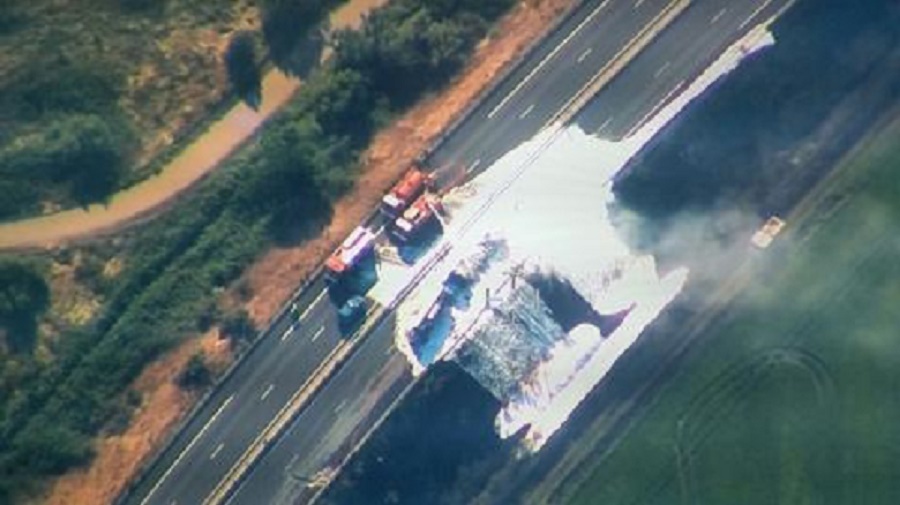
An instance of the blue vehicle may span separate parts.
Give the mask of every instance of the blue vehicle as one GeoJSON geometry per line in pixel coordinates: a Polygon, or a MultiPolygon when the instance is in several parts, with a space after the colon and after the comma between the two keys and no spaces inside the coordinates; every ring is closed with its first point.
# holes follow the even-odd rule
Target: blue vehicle
{"type": "Polygon", "coordinates": [[[342,332],[346,333],[356,328],[362,321],[366,314],[368,306],[367,300],[362,296],[356,295],[347,300],[338,310],[338,323],[342,332]]]}

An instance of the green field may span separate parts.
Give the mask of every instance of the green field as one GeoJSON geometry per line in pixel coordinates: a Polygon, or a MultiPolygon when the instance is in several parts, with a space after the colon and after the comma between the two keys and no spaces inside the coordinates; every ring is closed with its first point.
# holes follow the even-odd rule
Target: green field
{"type": "Polygon", "coordinates": [[[755,273],[744,290],[729,306],[726,317],[706,329],[705,344],[690,351],[667,386],[610,454],[580,471],[589,476],[566,500],[573,504],[874,504],[900,504],[900,276],[900,124],[896,122],[847,159],[836,173],[843,174],[801,221],[794,220],[771,248],[753,259],[755,273]]]}

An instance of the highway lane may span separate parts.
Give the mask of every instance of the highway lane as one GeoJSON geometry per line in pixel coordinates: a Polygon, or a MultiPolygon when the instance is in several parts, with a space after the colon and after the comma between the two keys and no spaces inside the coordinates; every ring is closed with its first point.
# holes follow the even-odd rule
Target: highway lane
{"type": "Polygon", "coordinates": [[[310,497],[313,490],[306,486],[318,472],[334,463],[334,454],[343,446],[344,450],[361,437],[365,427],[371,425],[386,408],[388,403],[402,388],[413,380],[408,363],[393,347],[394,317],[390,316],[382,324],[378,331],[366,340],[310,405],[298,417],[284,435],[249,473],[245,481],[228,503],[232,505],[291,504],[310,497]]]}
{"type": "Polygon", "coordinates": [[[605,65],[645,26],[674,0],[647,0],[637,3],[633,0],[588,1],[580,10],[583,14],[569,20],[563,31],[568,36],[553,38],[554,48],[535,55],[535,59],[540,58],[534,67],[515,72],[484,102],[474,110],[472,114],[427,162],[430,167],[461,166],[474,173],[487,167],[512,148],[530,138],[538,131],[605,65]]]}
{"type": "Polygon", "coordinates": [[[210,413],[193,418],[164,456],[167,465],[157,465],[130,502],[139,503],[148,498],[147,503],[200,503],[232,464],[338,342],[341,337],[336,328],[336,314],[322,286],[306,291],[298,301],[299,324],[295,314],[288,313],[274,323],[260,343],[240,366],[218,387],[203,410],[210,413]],[[177,478],[184,469],[191,475],[191,479],[177,478]]]}
{"type": "MultiPolygon", "coordinates": [[[[293,332],[285,333],[290,323],[287,318],[277,321],[264,340],[214,395],[213,399],[189,425],[142,486],[131,502],[139,504],[152,488],[153,493],[147,503],[199,503],[296,389],[339,340],[339,333],[323,321],[335,318],[335,308],[322,295],[324,287],[316,285],[304,292],[297,304],[302,312],[314,300],[318,300],[308,318],[293,332]],[[279,347],[283,335],[294,345],[279,347]],[[222,404],[225,408],[213,419],[222,404]]],[[[630,26],[632,35],[657,12],[667,4],[662,0],[647,0],[639,5],[631,0],[611,0],[607,2],[589,1],[552,36],[532,54],[526,65],[519,69],[457,130],[428,162],[433,167],[454,159],[468,166],[480,161],[483,167],[522,141],[533,135],[571,94],[580,89],[629,38],[626,27],[630,26]],[[549,98],[541,95],[558,86],[568,89],[570,94],[554,93],[549,98]],[[607,37],[620,45],[597,43],[607,37]]],[[[376,343],[390,342],[392,333],[381,326],[370,339],[376,343]]],[[[379,368],[381,353],[374,353],[372,367],[379,368]]],[[[263,468],[270,454],[278,454],[273,448],[258,466],[263,468]]],[[[329,384],[321,394],[335,395],[329,384]]],[[[345,434],[352,430],[351,423],[343,423],[345,434]]],[[[338,381],[349,368],[345,367],[333,380],[338,381]]],[[[254,470],[244,487],[253,484],[254,470]]],[[[307,419],[314,414],[304,414],[297,419],[307,419]]],[[[301,441],[299,447],[309,446],[301,441]]]]}
{"type": "MultiPolygon", "coordinates": [[[[303,503],[314,493],[305,486],[316,473],[335,463],[322,448],[348,447],[360,440],[366,427],[377,417],[378,408],[361,412],[356,404],[364,399],[371,404],[373,396],[389,397],[392,393],[384,393],[385,389],[398,390],[409,383],[408,367],[400,354],[390,347],[394,331],[393,324],[385,323],[375,329],[364,345],[322,390],[316,401],[310,405],[248,475],[229,504],[234,505],[303,503]],[[389,388],[385,388],[384,376],[396,378],[389,388]]],[[[737,28],[751,28],[745,22],[749,13],[755,13],[755,20],[765,19],[790,0],[768,3],[764,0],[721,14],[727,0],[701,0],[636,59],[637,71],[626,70],[594,99],[574,120],[579,124],[601,124],[609,117],[617,117],[614,128],[623,133],[638,124],[670,90],[678,87],[681,81],[695,77],[726,47],[744,33],[737,28]],[[651,87],[647,85],[649,75],[655,76],[651,87]],[[699,37],[691,33],[701,30],[699,37]],[[660,67],[665,70],[655,75],[660,67]],[[708,27],[719,24],[714,30],[708,27]]],[[[380,409],[387,409],[389,403],[383,403],[380,409]]]]}
{"type": "Polygon", "coordinates": [[[584,130],[612,140],[618,140],[633,132],[647,116],[661,109],[682,87],[686,86],[706,68],[728,45],[751,29],[756,23],[766,20],[788,4],[792,0],[760,0],[751,2],[707,1],[698,2],[665,32],[661,34],[657,42],[646,49],[585,107],[577,123],[584,130]]]}

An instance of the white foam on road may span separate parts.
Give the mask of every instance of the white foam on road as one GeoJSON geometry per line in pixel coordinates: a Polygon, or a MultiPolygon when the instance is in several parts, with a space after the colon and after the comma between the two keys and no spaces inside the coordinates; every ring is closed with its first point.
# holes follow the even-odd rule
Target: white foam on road
{"type": "Polygon", "coordinates": [[[539,449],[667,304],[677,296],[687,279],[687,269],[680,268],[660,277],[653,257],[633,254],[610,221],[607,209],[615,202],[611,180],[644,145],[711,85],[736,68],[745,57],[775,42],[767,27],[761,26],[733,45],[697,79],[665,105],[634,134],[620,142],[606,141],[587,134],[576,127],[545,129],[533,139],[510,152],[472,182],[448,195],[446,204],[451,215],[441,244],[452,249],[398,307],[398,345],[419,373],[424,369],[403,338],[438,296],[444,279],[460,258],[469,254],[487,233],[501,236],[508,241],[512,256],[546,269],[552,269],[568,279],[598,312],[609,314],[633,307],[621,325],[604,340],[595,329],[581,328],[553,347],[550,358],[525,379],[525,393],[504,407],[497,420],[499,434],[505,437],[529,425],[526,439],[532,449],[539,449]]]}

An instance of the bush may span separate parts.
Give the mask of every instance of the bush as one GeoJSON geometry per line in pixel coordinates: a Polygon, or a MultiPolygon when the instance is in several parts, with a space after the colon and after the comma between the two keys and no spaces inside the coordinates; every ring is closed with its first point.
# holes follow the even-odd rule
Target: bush
{"type": "Polygon", "coordinates": [[[223,319],[221,327],[222,333],[238,345],[241,346],[250,341],[255,337],[257,330],[254,324],[246,310],[240,309],[226,315],[223,319]]]}
{"type": "Polygon", "coordinates": [[[5,92],[11,96],[20,116],[36,117],[49,114],[70,113],[97,114],[115,108],[122,89],[123,77],[116,72],[114,66],[101,60],[74,62],[61,55],[56,58],[47,58],[42,61],[37,61],[21,74],[5,92]]]}
{"type": "Polygon", "coordinates": [[[290,65],[290,60],[302,37],[308,33],[310,28],[319,23],[325,16],[329,9],[339,4],[345,0],[263,0],[261,3],[263,36],[269,49],[269,54],[275,64],[286,71],[290,65]]]}
{"type": "Polygon", "coordinates": [[[124,172],[125,146],[128,140],[124,135],[120,124],[111,123],[102,117],[90,114],[75,114],[63,117],[48,124],[44,133],[23,139],[15,149],[8,150],[0,156],[0,174],[14,181],[18,180],[28,184],[54,183],[68,185],[69,198],[82,205],[105,199],[117,189],[124,172]]]}
{"type": "Polygon", "coordinates": [[[18,465],[29,471],[37,474],[54,475],[58,474],[73,466],[86,462],[92,455],[89,438],[80,433],[72,431],[62,424],[46,420],[42,423],[31,423],[17,438],[14,445],[14,451],[18,465]]]}
{"type": "Polygon", "coordinates": [[[241,31],[234,34],[230,40],[224,58],[229,79],[236,95],[256,109],[261,101],[261,72],[257,60],[254,41],[250,32],[241,31]]]}
{"type": "Polygon", "coordinates": [[[119,187],[136,138],[130,123],[118,106],[123,80],[112,66],[103,61],[70,62],[64,55],[54,58],[48,56],[9,80],[9,84],[0,91],[0,107],[8,117],[20,124],[20,128],[0,134],[0,188],[4,197],[0,199],[0,220],[38,211],[38,202],[47,201],[68,205],[83,205],[104,200],[119,187]]]}
{"type": "Polygon", "coordinates": [[[4,6],[0,11],[0,36],[11,33],[22,28],[26,25],[27,20],[15,6],[4,6]]]}
{"type": "Polygon", "coordinates": [[[7,336],[7,346],[14,352],[22,352],[29,351],[33,348],[37,319],[49,307],[50,297],[49,289],[42,274],[32,265],[16,261],[6,260],[0,260],[0,326],[6,330],[7,336]]]}
{"type": "Polygon", "coordinates": [[[211,382],[211,373],[202,355],[198,353],[192,356],[185,367],[179,375],[176,382],[182,389],[198,389],[208,386],[211,382]]]}

